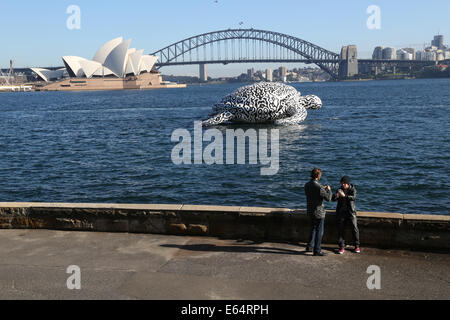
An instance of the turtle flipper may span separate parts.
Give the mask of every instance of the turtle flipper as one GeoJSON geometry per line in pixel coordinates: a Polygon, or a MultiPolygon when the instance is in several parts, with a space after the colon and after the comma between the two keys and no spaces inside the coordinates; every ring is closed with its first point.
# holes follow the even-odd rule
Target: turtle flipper
{"type": "Polygon", "coordinates": [[[305,120],[307,116],[307,112],[305,108],[301,107],[295,108],[295,112],[292,112],[292,108],[290,111],[293,113],[287,114],[285,118],[278,119],[274,121],[274,124],[279,125],[288,125],[297,124],[305,120]]]}
{"type": "Polygon", "coordinates": [[[226,111],[215,115],[208,119],[202,121],[202,125],[206,127],[209,126],[219,125],[220,124],[231,121],[234,117],[233,113],[229,112],[230,111],[226,111]]]}

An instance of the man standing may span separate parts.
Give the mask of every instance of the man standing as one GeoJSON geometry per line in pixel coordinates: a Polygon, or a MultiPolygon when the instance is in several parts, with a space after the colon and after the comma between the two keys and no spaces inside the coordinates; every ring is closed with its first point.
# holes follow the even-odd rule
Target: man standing
{"type": "Polygon", "coordinates": [[[354,253],[360,253],[360,249],[359,232],[357,225],[356,200],[356,189],[353,184],[350,184],[350,178],[347,176],[343,176],[340,182],[342,187],[333,195],[332,200],[338,202],[336,209],[336,215],[338,223],[338,230],[339,238],[338,242],[339,248],[338,254],[343,254],[345,251],[345,241],[344,236],[346,223],[350,222],[352,228],[352,232],[355,249],[354,253]]]}
{"type": "Polygon", "coordinates": [[[323,203],[323,200],[330,201],[332,197],[331,188],[330,186],[322,186],[319,182],[323,173],[319,168],[314,168],[311,173],[311,180],[305,184],[305,191],[307,202],[307,213],[310,218],[311,224],[311,229],[309,242],[305,251],[314,251],[314,256],[324,256],[328,254],[322,252],[321,247],[321,243],[324,230],[325,211],[323,203]]]}

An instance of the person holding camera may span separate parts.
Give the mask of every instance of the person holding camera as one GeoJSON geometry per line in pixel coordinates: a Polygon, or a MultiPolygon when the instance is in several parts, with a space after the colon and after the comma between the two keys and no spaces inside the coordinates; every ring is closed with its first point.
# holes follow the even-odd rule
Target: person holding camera
{"type": "Polygon", "coordinates": [[[328,255],[321,251],[321,243],[324,231],[325,209],[323,204],[323,200],[330,201],[332,197],[331,186],[322,186],[319,182],[323,172],[318,168],[314,168],[311,172],[311,180],[305,184],[304,188],[307,202],[307,214],[310,218],[311,224],[311,228],[309,240],[306,250],[309,252],[314,251],[313,256],[323,256],[328,255]]]}
{"type": "Polygon", "coordinates": [[[356,199],[356,189],[354,185],[350,183],[350,178],[347,176],[343,176],[340,181],[341,186],[332,197],[332,201],[337,201],[336,214],[338,225],[338,242],[339,248],[338,253],[342,255],[345,251],[345,227],[348,222],[351,224],[353,240],[355,247],[354,253],[360,253],[359,230],[357,224],[356,199]]]}

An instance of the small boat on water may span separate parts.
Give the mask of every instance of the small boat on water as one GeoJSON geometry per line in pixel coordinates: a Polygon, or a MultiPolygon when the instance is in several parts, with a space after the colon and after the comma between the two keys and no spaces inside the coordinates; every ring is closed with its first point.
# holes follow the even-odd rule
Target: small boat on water
{"type": "Polygon", "coordinates": [[[0,92],[31,92],[32,90],[32,85],[2,85],[4,86],[0,86],[0,92]]]}

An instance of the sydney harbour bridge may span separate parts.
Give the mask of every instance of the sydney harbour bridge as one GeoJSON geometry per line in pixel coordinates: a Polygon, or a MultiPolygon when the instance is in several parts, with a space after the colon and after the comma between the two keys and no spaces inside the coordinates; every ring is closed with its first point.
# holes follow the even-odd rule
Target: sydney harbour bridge
{"type": "MultiPolygon", "coordinates": [[[[201,66],[208,64],[251,63],[297,63],[314,64],[329,74],[332,79],[342,79],[356,74],[351,70],[358,70],[357,66],[365,64],[376,69],[382,65],[405,66],[424,66],[436,63],[432,61],[404,60],[385,60],[357,59],[355,45],[355,55],[336,53],[309,42],[293,36],[271,31],[252,29],[226,29],[197,35],[177,42],[157,51],[151,54],[158,56],[160,61],[155,65],[158,69],[165,66],[188,65],[197,64],[201,66]]],[[[347,47],[343,51],[347,52],[347,47]]]]}

